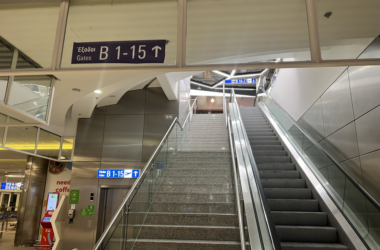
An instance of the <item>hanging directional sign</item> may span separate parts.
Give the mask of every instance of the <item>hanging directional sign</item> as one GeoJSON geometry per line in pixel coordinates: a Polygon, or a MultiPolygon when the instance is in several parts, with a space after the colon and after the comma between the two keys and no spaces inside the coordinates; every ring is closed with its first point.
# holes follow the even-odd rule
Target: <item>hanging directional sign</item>
{"type": "Polygon", "coordinates": [[[256,81],[256,78],[251,78],[249,79],[233,79],[225,80],[225,84],[240,84],[244,83],[242,84],[256,83],[257,79],[256,81]]]}
{"type": "Polygon", "coordinates": [[[93,42],[73,43],[72,64],[83,64],[106,63],[130,63],[134,64],[147,63],[163,63],[165,59],[165,52],[166,40],[143,40],[139,41],[127,41],[93,42]]]}
{"type": "Polygon", "coordinates": [[[115,170],[107,169],[99,169],[97,175],[98,178],[138,178],[140,173],[140,170],[138,169],[119,169],[115,170]]]}

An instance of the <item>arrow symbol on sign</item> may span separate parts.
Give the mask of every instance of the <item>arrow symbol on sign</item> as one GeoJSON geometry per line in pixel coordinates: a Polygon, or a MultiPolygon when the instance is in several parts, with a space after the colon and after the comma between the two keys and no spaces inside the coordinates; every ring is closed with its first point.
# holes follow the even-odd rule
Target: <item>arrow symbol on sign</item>
{"type": "Polygon", "coordinates": [[[134,171],[134,176],[136,177],[138,173],[138,171],[134,171]]]}
{"type": "Polygon", "coordinates": [[[158,46],[153,47],[152,50],[152,51],[155,50],[155,57],[158,57],[158,50],[162,50],[162,48],[157,45],[158,46]]]}

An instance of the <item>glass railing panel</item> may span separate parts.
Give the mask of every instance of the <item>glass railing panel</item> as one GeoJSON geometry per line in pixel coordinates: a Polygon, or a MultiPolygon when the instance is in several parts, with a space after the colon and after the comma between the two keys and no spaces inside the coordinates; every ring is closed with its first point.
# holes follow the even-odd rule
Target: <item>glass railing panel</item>
{"type": "MultiPolygon", "coordinates": [[[[57,25],[60,15],[60,1],[21,1],[7,1],[5,5],[3,0],[1,1],[0,8],[0,41],[2,40],[1,37],[7,40],[6,42],[17,48],[20,51],[24,53],[44,68],[50,68],[51,66],[56,35],[57,25]]],[[[24,64],[17,64],[16,69],[24,69],[24,64]]],[[[11,56],[7,52],[6,58],[8,63],[11,56]]]]}
{"type": "Polygon", "coordinates": [[[259,103],[262,107],[267,108],[289,140],[308,165],[337,206],[353,227],[365,242],[372,249],[379,249],[380,243],[380,213],[377,207],[372,204],[369,198],[364,195],[365,191],[361,192],[358,186],[354,185],[354,180],[349,179],[337,164],[321,149],[311,140],[305,134],[273,100],[264,93],[259,96],[259,103]],[[293,125],[289,127],[289,120],[293,125]]]}
{"type": "Polygon", "coordinates": [[[336,0],[332,1],[328,0],[317,0],[316,5],[321,51],[322,60],[349,59],[356,59],[360,55],[359,59],[370,58],[380,58],[380,53],[365,53],[361,54],[374,39],[379,36],[379,28],[380,22],[378,12],[380,8],[380,2],[369,0],[354,1],[336,0]]]}
{"type": "MultiPolygon", "coordinates": [[[[6,76],[0,76],[0,101],[3,102],[4,102],[6,92],[8,84],[8,77],[6,76]]],[[[0,48],[0,54],[1,52],[1,46],[0,48]]],[[[1,62],[0,64],[1,65],[1,62]]],[[[0,67],[1,69],[1,66],[0,67]]]]}
{"type": "Polygon", "coordinates": [[[50,98],[50,94],[51,84],[52,80],[50,76],[16,76],[13,81],[9,97],[9,101],[8,104],[13,107],[23,111],[37,118],[45,121],[46,119],[47,109],[50,98]]]}
{"type": "MultiPolygon", "coordinates": [[[[71,0],[68,13],[66,30],[65,32],[61,68],[96,67],[104,68],[109,67],[122,67],[129,66],[138,67],[147,64],[141,64],[146,62],[142,59],[150,57],[156,57],[149,43],[134,43],[126,44],[125,41],[159,40],[164,39],[168,41],[165,47],[158,50],[157,55],[161,56],[165,49],[164,65],[176,65],[177,43],[178,0],[172,0],[161,1],[153,0],[136,1],[126,0],[119,0],[115,1],[103,0],[92,1],[84,0],[71,0]],[[84,64],[72,63],[72,58],[75,53],[73,44],[83,42],[101,42],[99,41],[120,42],[116,45],[105,44],[109,49],[108,62],[96,64],[92,62],[82,62],[84,64]],[[120,48],[120,55],[118,58],[117,53],[113,53],[118,45],[120,48]],[[140,18],[144,15],[143,22],[140,18]],[[157,29],[158,26],[163,28],[157,29]]],[[[81,51],[80,55],[76,55],[73,59],[92,56],[81,51]]],[[[162,64],[155,63],[151,63],[152,66],[159,66],[162,64]]],[[[99,58],[99,54],[95,57],[99,58]]]]}
{"type": "Polygon", "coordinates": [[[186,134],[180,129],[179,125],[176,124],[169,134],[164,144],[156,155],[155,158],[144,175],[140,185],[138,186],[129,203],[127,201],[127,209],[115,228],[109,231],[113,232],[109,240],[105,239],[105,250],[132,250],[140,234],[145,234],[144,227],[143,225],[152,208],[153,201],[159,192],[165,173],[165,171],[176,149],[177,137],[186,134]]]}
{"type": "Polygon", "coordinates": [[[168,161],[167,162],[168,156],[168,139],[157,156],[154,163],[154,167],[151,171],[152,177],[152,197],[151,197],[153,200],[157,193],[162,182],[165,170],[166,170],[168,161]]]}
{"type": "Polygon", "coordinates": [[[61,153],[61,160],[71,160],[73,148],[74,146],[74,138],[63,138],[61,153]]]}
{"type": "MultiPolygon", "coordinates": [[[[17,150],[23,151],[29,153],[34,153],[36,145],[37,133],[38,129],[35,127],[8,127],[7,135],[6,138],[5,147],[10,148],[17,150]]],[[[10,123],[19,123],[19,121],[15,119],[11,118],[10,117],[9,122],[10,123]]]]}
{"type": "Polygon", "coordinates": [[[58,159],[61,141],[61,137],[44,130],[40,129],[37,148],[37,154],[40,155],[52,158],[54,158],[58,159]]]}
{"type": "Polygon", "coordinates": [[[108,250],[123,250],[125,245],[128,243],[124,240],[124,236],[126,233],[128,222],[128,213],[126,213],[126,208],[124,212],[123,210],[123,214],[116,225],[113,229],[111,236],[107,239],[107,236],[105,242],[107,242],[106,247],[101,249],[108,250]]]}

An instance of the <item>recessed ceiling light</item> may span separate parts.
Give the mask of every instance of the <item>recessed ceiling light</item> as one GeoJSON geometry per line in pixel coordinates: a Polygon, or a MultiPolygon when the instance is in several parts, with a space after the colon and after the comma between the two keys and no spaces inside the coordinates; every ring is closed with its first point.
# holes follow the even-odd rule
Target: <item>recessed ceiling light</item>
{"type": "Polygon", "coordinates": [[[101,90],[95,90],[94,93],[101,93],[101,90]]]}
{"type": "Polygon", "coordinates": [[[117,97],[115,96],[117,95],[111,95],[108,97],[113,98],[117,97]]]}
{"type": "Polygon", "coordinates": [[[81,90],[77,88],[73,88],[72,91],[76,92],[80,92],[81,90]]]}
{"type": "Polygon", "coordinates": [[[215,100],[213,97],[211,100],[212,103],[216,101],[215,100]]]}

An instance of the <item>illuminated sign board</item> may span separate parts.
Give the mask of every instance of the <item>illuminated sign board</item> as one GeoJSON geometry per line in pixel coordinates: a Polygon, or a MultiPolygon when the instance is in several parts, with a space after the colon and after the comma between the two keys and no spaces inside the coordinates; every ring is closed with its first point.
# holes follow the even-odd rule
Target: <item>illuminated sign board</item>
{"type": "Polygon", "coordinates": [[[140,170],[138,169],[119,169],[115,170],[107,169],[99,169],[97,174],[97,178],[138,178],[140,174],[140,170]]]}
{"type": "Polygon", "coordinates": [[[22,188],[23,184],[24,183],[7,183],[3,182],[2,184],[1,182],[1,190],[20,190],[22,188]]]}
{"type": "Polygon", "coordinates": [[[256,83],[257,79],[255,78],[251,78],[247,79],[231,79],[225,80],[225,84],[245,84],[256,83]]]}

